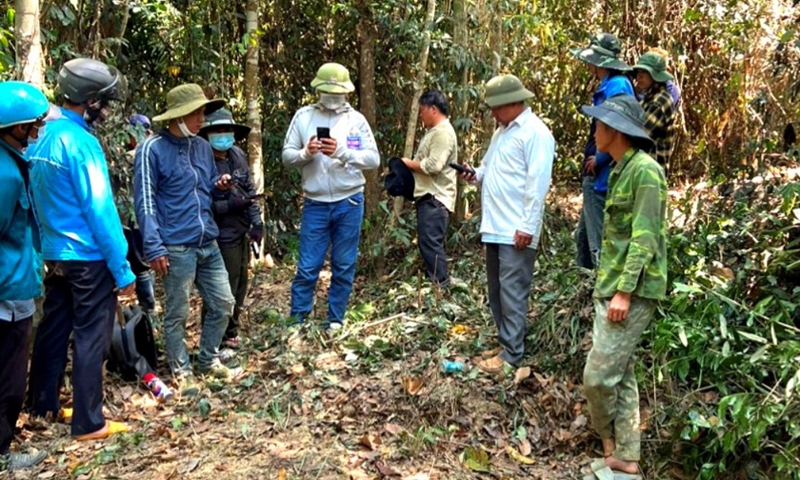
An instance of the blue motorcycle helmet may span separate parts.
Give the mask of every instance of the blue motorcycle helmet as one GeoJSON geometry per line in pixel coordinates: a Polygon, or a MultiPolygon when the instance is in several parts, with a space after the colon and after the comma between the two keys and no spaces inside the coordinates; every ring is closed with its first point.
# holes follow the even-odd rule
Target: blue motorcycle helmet
{"type": "Polygon", "coordinates": [[[37,88],[29,83],[17,81],[0,82],[0,96],[3,100],[0,104],[0,130],[19,125],[33,123],[43,119],[49,110],[49,103],[45,95],[37,88]]]}

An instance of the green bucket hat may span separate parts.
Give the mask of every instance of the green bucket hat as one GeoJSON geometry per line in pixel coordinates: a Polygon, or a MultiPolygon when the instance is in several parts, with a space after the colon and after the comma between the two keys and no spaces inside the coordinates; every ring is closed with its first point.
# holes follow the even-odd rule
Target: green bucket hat
{"type": "Polygon", "coordinates": [[[665,83],[674,77],[666,71],[666,61],[661,56],[654,52],[647,52],[640,57],[636,65],[632,66],[633,70],[642,70],[648,72],[655,82],[665,83]]]}
{"type": "Polygon", "coordinates": [[[158,122],[167,121],[183,117],[205,106],[205,114],[210,114],[221,108],[225,105],[225,101],[220,99],[210,100],[206,97],[201,87],[196,84],[185,84],[174,88],[167,93],[167,111],[164,113],[153,118],[153,120],[158,122]]]}
{"type": "Polygon", "coordinates": [[[622,45],[615,35],[608,33],[601,33],[593,36],[588,47],[572,49],[570,51],[574,56],[583,61],[594,66],[613,70],[624,71],[629,71],[631,68],[628,64],[619,58],[622,50],[622,45]]]}
{"type": "Polygon", "coordinates": [[[320,67],[315,78],[311,82],[312,87],[321,92],[337,94],[341,94],[353,92],[356,89],[350,79],[349,71],[343,65],[336,63],[326,63],[320,67]]]}
{"type": "Polygon", "coordinates": [[[628,95],[619,95],[609,99],[597,106],[584,106],[580,109],[584,114],[601,122],[613,129],[625,134],[631,137],[643,140],[652,144],[653,142],[645,127],[645,112],[634,96],[628,95]]]}
{"type": "Polygon", "coordinates": [[[520,80],[515,75],[499,75],[489,80],[485,85],[484,103],[492,108],[514,103],[521,102],[534,96],[534,94],[525,88],[520,80]]]}
{"type": "Polygon", "coordinates": [[[219,127],[230,127],[233,129],[234,135],[236,141],[242,140],[248,136],[251,130],[249,126],[238,124],[235,123],[231,112],[226,108],[221,108],[206,116],[206,120],[199,133],[201,135],[206,135],[210,132],[219,127]]]}

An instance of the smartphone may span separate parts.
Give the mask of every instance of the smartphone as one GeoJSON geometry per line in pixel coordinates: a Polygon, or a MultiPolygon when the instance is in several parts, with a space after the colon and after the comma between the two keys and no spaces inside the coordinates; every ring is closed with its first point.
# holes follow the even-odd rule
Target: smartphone
{"type": "Polygon", "coordinates": [[[448,165],[455,170],[460,173],[463,174],[467,173],[472,175],[476,174],[474,170],[470,168],[466,168],[461,165],[460,165],[453,163],[449,163],[448,165]]]}
{"type": "Polygon", "coordinates": [[[326,127],[317,127],[317,139],[320,140],[328,138],[331,138],[330,133],[330,128],[326,127]]]}

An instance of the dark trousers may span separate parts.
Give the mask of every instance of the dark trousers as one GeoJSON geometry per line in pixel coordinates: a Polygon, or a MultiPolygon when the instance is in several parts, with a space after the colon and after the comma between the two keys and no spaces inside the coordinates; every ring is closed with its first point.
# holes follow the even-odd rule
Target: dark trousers
{"type": "Polygon", "coordinates": [[[517,250],[511,245],[486,243],[486,264],[489,301],[492,314],[498,329],[498,339],[503,351],[500,355],[505,361],[513,365],[519,364],[523,357],[529,299],[536,254],[534,249],[517,250]]]}
{"type": "Polygon", "coordinates": [[[8,453],[14,436],[15,426],[24,400],[28,361],[28,345],[32,324],[32,316],[15,322],[0,321],[0,387],[0,440],[0,455],[8,453]]]}
{"type": "Polygon", "coordinates": [[[34,414],[44,416],[48,414],[57,415],[61,407],[59,393],[63,383],[71,332],[74,340],[72,368],[73,404],[72,435],[80,435],[94,432],[104,427],[105,419],[102,410],[103,397],[102,378],[102,365],[110,346],[117,301],[114,291],[115,286],[113,278],[104,261],[67,261],[48,263],[49,270],[44,282],[45,289],[44,316],[36,331],[31,363],[29,403],[34,414]]]}
{"type": "MultiPolygon", "coordinates": [[[[239,243],[232,245],[220,246],[220,250],[228,275],[231,291],[235,299],[235,305],[224,335],[223,340],[234,338],[238,336],[239,319],[248,288],[248,267],[250,259],[250,240],[247,235],[241,239],[239,243]]],[[[207,309],[204,303],[202,310],[201,319],[204,325],[207,309]]]]}
{"type": "Polygon", "coordinates": [[[445,248],[445,240],[449,219],[449,213],[446,207],[432,196],[427,195],[416,202],[418,245],[425,264],[427,276],[432,282],[446,288],[450,283],[445,248]]]}

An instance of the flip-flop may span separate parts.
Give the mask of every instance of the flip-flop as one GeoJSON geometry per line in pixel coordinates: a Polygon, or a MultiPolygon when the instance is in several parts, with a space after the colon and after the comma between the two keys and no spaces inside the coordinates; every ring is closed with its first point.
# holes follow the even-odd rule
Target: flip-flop
{"type": "Polygon", "coordinates": [[[590,472],[584,470],[584,473],[591,473],[582,479],[584,480],[642,480],[642,476],[638,474],[632,474],[615,470],[613,470],[605,464],[605,461],[602,457],[597,459],[593,460],[589,466],[590,472]]]}
{"type": "Polygon", "coordinates": [[[488,350],[482,352],[481,354],[481,358],[485,360],[494,357],[498,355],[503,352],[503,348],[502,346],[498,346],[498,347],[488,350]]]}
{"type": "Polygon", "coordinates": [[[91,433],[74,436],[74,439],[78,441],[87,441],[104,439],[119,433],[126,433],[130,431],[130,427],[126,424],[107,420],[105,426],[99,430],[91,433]]]}

